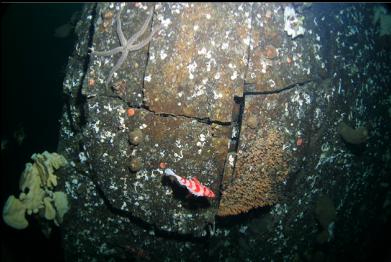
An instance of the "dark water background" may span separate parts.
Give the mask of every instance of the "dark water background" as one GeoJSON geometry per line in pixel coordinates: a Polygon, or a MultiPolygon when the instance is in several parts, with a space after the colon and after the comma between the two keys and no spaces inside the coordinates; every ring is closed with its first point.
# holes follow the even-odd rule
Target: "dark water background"
{"type": "MultiPolygon", "coordinates": [[[[20,175],[24,169],[25,163],[31,162],[30,158],[33,153],[41,153],[46,150],[52,152],[56,151],[59,132],[59,120],[62,110],[63,99],[62,92],[62,83],[68,59],[72,52],[75,39],[73,34],[66,38],[54,38],[55,29],[68,22],[76,11],[81,11],[83,4],[1,4],[1,139],[7,139],[8,143],[5,149],[1,151],[1,210],[8,196],[13,194],[17,197],[19,193],[18,184],[20,175]],[[14,131],[23,128],[26,136],[23,142],[19,145],[13,137],[14,131]]],[[[51,240],[45,238],[33,220],[29,219],[30,224],[27,229],[19,231],[6,226],[1,218],[1,261],[44,261],[48,260],[57,261],[63,261],[63,256],[59,242],[60,237],[58,231],[54,231],[51,240]]]]}

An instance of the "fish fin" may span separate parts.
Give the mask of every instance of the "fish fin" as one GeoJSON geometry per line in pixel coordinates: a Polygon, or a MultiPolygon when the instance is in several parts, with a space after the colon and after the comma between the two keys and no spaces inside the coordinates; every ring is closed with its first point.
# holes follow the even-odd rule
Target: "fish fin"
{"type": "Polygon", "coordinates": [[[188,192],[185,197],[187,199],[193,198],[192,197],[192,193],[190,192],[188,192]]]}
{"type": "Polygon", "coordinates": [[[170,176],[175,176],[176,175],[174,171],[172,170],[173,169],[167,168],[164,170],[164,174],[170,176]]]}

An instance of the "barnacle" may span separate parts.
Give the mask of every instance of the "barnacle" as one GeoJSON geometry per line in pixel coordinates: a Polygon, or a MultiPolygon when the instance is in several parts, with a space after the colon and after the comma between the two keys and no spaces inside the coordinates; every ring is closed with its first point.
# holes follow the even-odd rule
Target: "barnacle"
{"type": "Polygon", "coordinates": [[[144,136],[141,130],[139,129],[137,129],[129,133],[129,140],[132,145],[139,145],[143,140],[144,136]]]}
{"type": "Polygon", "coordinates": [[[131,160],[129,167],[132,172],[136,172],[140,170],[143,166],[143,163],[141,159],[139,158],[135,158],[131,160]]]}

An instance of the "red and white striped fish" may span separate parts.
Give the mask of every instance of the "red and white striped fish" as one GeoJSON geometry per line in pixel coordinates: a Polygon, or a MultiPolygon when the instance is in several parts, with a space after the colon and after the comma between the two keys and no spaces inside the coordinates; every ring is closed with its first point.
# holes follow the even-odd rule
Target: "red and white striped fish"
{"type": "Polygon", "coordinates": [[[196,177],[194,177],[190,180],[182,177],[175,174],[173,170],[169,168],[166,168],[164,172],[165,175],[175,177],[176,179],[179,183],[187,188],[189,192],[196,196],[201,196],[205,197],[214,198],[215,196],[214,192],[212,190],[205,186],[200,183],[196,177]]]}

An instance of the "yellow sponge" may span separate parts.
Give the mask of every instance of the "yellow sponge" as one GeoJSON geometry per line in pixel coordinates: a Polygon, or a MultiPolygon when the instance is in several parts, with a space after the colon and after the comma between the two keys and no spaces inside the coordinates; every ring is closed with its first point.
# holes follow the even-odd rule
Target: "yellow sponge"
{"type": "Polygon", "coordinates": [[[7,200],[4,206],[2,216],[3,214],[3,219],[6,224],[16,229],[23,229],[27,227],[28,226],[28,222],[25,217],[26,207],[20,200],[11,195],[7,200]]]}
{"type": "Polygon", "coordinates": [[[35,162],[32,164],[27,162],[25,169],[22,174],[19,183],[19,187],[22,192],[18,199],[11,195],[7,200],[3,209],[3,219],[6,224],[16,229],[25,229],[28,225],[28,221],[26,220],[25,213],[29,215],[33,213],[40,213],[46,220],[54,220],[55,225],[59,225],[62,222],[64,214],[69,210],[69,206],[65,192],[53,192],[53,188],[57,185],[57,177],[54,173],[55,170],[67,164],[66,160],[63,156],[56,153],[50,153],[46,151],[41,154],[33,154],[31,158],[35,162]]]}
{"type": "Polygon", "coordinates": [[[57,211],[55,221],[54,221],[56,225],[59,225],[63,220],[63,216],[68,212],[69,208],[69,206],[66,194],[63,192],[57,191],[59,192],[54,192],[53,198],[55,207],[57,211]]]}

